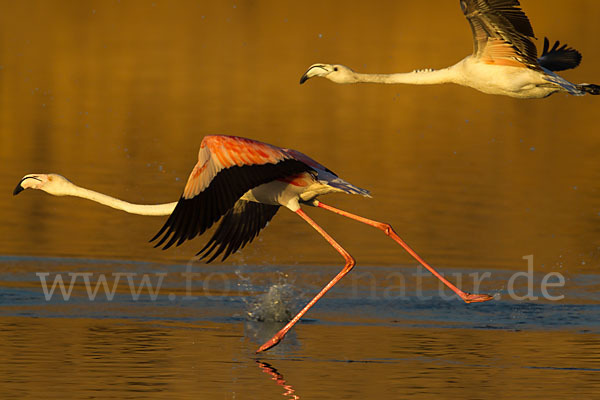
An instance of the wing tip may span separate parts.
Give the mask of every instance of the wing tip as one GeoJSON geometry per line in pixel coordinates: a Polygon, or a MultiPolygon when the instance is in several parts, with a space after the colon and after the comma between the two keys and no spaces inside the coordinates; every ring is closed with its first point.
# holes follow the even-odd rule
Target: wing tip
{"type": "Polygon", "coordinates": [[[575,68],[581,64],[582,56],[580,52],[572,47],[570,47],[566,44],[562,44],[557,39],[550,48],[550,40],[545,36],[542,53],[538,60],[538,62],[542,67],[552,71],[560,71],[575,68]]]}

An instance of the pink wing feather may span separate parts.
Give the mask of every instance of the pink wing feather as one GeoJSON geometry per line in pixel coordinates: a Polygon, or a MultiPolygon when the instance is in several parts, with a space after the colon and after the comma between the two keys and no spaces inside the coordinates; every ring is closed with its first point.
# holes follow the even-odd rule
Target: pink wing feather
{"type": "Polygon", "coordinates": [[[201,143],[198,158],[198,162],[191,173],[184,189],[183,197],[187,199],[191,198],[197,195],[207,188],[218,173],[227,168],[234,166],[238,166],[263,165],[268,163],[275,164],[284,160],[293,158],[293,155],[288,154],[282,149],[275,146],[245,138],[232,136],[206,136],[201,143]]]}
{"type": "Polygon", "coordinates": [[[163,249],[170,248],[176,241],[178,245],[203,233],[228,212],[247,191],[262,184],[314,170],[313,163],[308,163],[303,159],[296,159],[293,153],[275,146],[245,138],[230,136],[207,136],[202,140],[197,163],[190,175],[181,198],[167,221],[151,241],[161,238],[155,246],[160,246],[166,242],[163,249]]]}

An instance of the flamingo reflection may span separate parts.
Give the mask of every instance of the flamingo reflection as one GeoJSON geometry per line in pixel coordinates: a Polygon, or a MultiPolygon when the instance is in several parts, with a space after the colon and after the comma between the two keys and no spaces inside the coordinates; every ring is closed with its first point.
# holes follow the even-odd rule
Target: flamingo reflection
{"type": "Polygon", "coordinates": [[[296,395],[293,387],[287,383],[282,374],[274,367],[268,363],[260,361],[261,360],[256,360],[256,361],[263,372],[271,376],[271,380],[275,381],[278,385],[282,387],[286,390],[283,394],[284,397],[288,397],[292,399],[300,399],[300,396],[296,395]]]}

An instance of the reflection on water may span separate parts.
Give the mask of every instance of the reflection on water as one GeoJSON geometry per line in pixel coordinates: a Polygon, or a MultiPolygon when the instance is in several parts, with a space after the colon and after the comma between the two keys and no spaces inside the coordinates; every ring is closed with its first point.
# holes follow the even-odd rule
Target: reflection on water
{"type": "MultiPolygon", "coordinates": [[[[339,62],[360,70],[390,72],[449,65],[472,50],[471,35],[457,2],[381,2],[377,8],[368,2],[314,1],[165,2],[149,0],[92,2],[4,1],[0,18],[0,174],[0,208],[4,211],[0,234],[0,356],[1,395],[8,398],[277,398],[301,394],[302,398],[595,398],[600,390],[599,277],[600,171],[597,166],[600,137],[597,133],[597,98],[556,95],[542,101],[525,101],[492,96],[452,85],[429,87],[369,85],[343,86],[316,80],[298,86],[299,77],[313,61],[339,62]],[[340,271],[340,257],[298,217],[282,211],[253,244],[229,259],[230,264],[201,265],[189,258],[205,243],[200,239],[163,253],[147,243],[165,219],[129,215],[81,200],[28,192],[14,199],[10,192],[25,173],[59,172],[78,184],[142,204],[177,200],[204,134],[235,134],[302,150],[358,186],[370,189],[375,197],[331,196],[330,203],[377,220],[390,222],[417,252],[468,290],[488,271],[480,291],[497,294],[494,303],[467,306],[426,278],[418,285],[412,260],[378,232],[316,209],[307,211],[358,259],[357,268],[314,307],[281,344],[256,361],[254,350],[280,328],[280,324],[247,320],[246,313],[261,315],[278,301],[267,315],[287,316],[340,271]],[[90,302],[81,274],[69,299],[45,299],[38,273],[89,274],[94,283],[101,274],[124,273],[111,301],[102,295],[90,302]],[[508,279],[528,266],[522,256],[534,255],[533,294],[541,299],[517,301],[509,296],[508,279]],[[136,283],[146,273],[154,286],[164,273],[164,287],[153,300],[146,292],[136,300],[131,296],[127,275],[136,283]],[[566,298],[556,302],[543,299],[540,284],[548,272],[561,272],[566,284],[551,291],[566,298]],[[189,270],[201,275],[190,289],[184,274],[189,270]],[[270,295],[268,288],[281,284],[292,285],[270,295]],[[280,283],[280,270],[291,278],[280,283]]],[[[523,0],[537,34],[566,42],[583,52],[583,65],[563,75],[575,81],[596,81],[600,69],[599,34],[600,2],[581,0],[571,2],[523,0]]],[[[518,280],[517,294],[527,294],[527,280],[518,280]]]]}
{"type": "Polygon", "coordinates": [[[300,399],[291,385],[287,383],[283,376],[278,370],[268,363],[257,360],[257,362],[262,371],[270,375],[272,380],[274,380],[277,384],[285,389],[285,391],[283,394],[284,397],[288,397],[292,399],[300,399]]]}
{"type": "Polygon", "coordinates": [[[38,319],[11,316],[0,321],[0,353],[4,361],[0,368],[3,378],[3,395],[9,398],[59,397],[132,398],[197,397],[276,398],[293,391],[304,398],[489,398],[493,397],[530,398],[537,396],[544,398],[594,398],[600,389],[599,359],[600,341],[596,335],[560,331],[549,333],[533,331],[510,332],[499,330],[429,329],[335,324],[301,324],[296,328],[303,344],[302,348],[281,354],[269,353],[259,360],[274,369],[268,378],[257,369],[253,353],[255,345],[244,339],[237,324],[208,322],[190,324],[152,323],[114,319],[49,318],[38,319]]]}
{"type": "MultiPolygon", "coordinates": [[[[259,368],[270,376],[257,375],[255,350],[281,328],[284,322],[262,322],[249,318],[249,311],[265,314],[281,306],[263,302],[272,287],[281,287],[281,271],[306,278],[295,282],[285,281],[286,290],[304,293],[293,302],[302,306],[336,272],[338,267],[220,266],[220,276],[209,270],[215,266],[197,266],[195,270],[201,277],[190,297],[186,296],[182,265],[155,265],[151,263],[9,257],[0,264],[0,356],[6,362],[0,367],[5,397],[65,397],[126,398],[202,397],[269,398],[301,396],[305,398],[457,398],[499,397],[529,398],[535,394],[550,398],[589,397],[600,389],[600,308],[594,292],[582,292],[578,286],[565,286],[562,301],[514,301],[504,289],[493,302],[467,305],[455,297],[441,297],[435,278],[425,279],[419,296],[414,279],[403,296],[386,291],[385,267],[357,266],[357,280],[344,280],[312,309],[278,346],[259,356],[259,368]],[[90,271],[90,267],[109,276],[122,270],[165,273],[162,287],[154,287],[156,298],[145,287],[136,298],[129,291],[127,281],[120,283],[111,301],[101,292],[92,302],[83,284],[76,285],[68,301],[63,300],[59,290],[47,301],[37,271],[49,271],[52,277],[68,271],[90,271]]],[[[486,283],[493,286],[506,281],[510,271],[486,283]]],[[[600,282],[598,275],[587,275],[587,283],[600,282]]],[[[524,280],[517,289],[519,293],[528,286],[524,280]]],[[[407,278],[413,276],[406,270],[401,270],[407,278]]]]}

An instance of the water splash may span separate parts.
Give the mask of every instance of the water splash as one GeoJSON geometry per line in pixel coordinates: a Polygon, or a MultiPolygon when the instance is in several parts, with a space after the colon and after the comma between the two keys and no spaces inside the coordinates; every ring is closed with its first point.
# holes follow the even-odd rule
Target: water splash
{"type": "MultiPolygon", "coordinates": [[[[277,282],[270,284],[265,292],[255,297],[245,297],[244,300],[247,308],[246,315],[249,320],[264,322],[288,322],[294,315],[298,307],[298,299],[301,298],[301,291],[294,286],[293,282],[289,282],[287,275],[279,272],[277,278],[277,282]]],[[[257,289],[250,281],[249,277],[245,277],[239,271],[235,271],[241,282],[239,286],[246,291],[256,291],[257,289]]]]}
{"type": "Polygon", "coordinates": [[[252,320],[270,322],[288,322],[293,316],[293,311],[295,308],[296,299],[295,295],[296,291],[293,285],[286,283],[281,284],[274,284],[270,286],[267,292],[261,295],[251,304],[247,312],[248,317],[252,320]]]}

